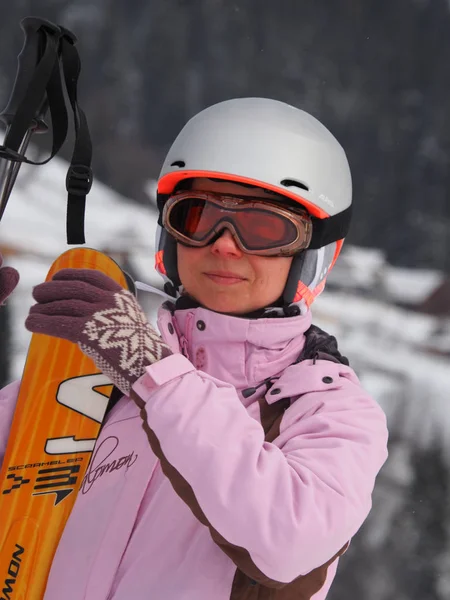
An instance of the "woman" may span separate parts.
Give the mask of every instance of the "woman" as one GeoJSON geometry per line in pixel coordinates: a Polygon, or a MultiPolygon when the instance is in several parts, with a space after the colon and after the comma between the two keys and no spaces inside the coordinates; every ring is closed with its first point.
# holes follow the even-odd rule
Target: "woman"
{"type": "MultiPolygon", "coordinates": [[[[158,317],[159,335],[150,325],[133,296],[98,271],[66,270],[33,290],[36,302],[26,322],[28,329],[71,340],[83,349],[124,394],[107,416],[79,494],[56,553],[46,591],[45,600],[135,600],[324,599],[335,575],[338,561],[369,512],[374,481],[387,456],[387,433],[384,412],[365,392],[330,336],[311,326],[310,304],[321,290],[342,246],[350,218],[351,180],[345,152],[327,129],[311,116],[283,103],[264,99],[236,99],[210,107],[189,121],[170,148],[158,183],[159,231],[157,266],[175,300],[163,304],[158,317]]],[[[15,387],[3,390],[0,405],[12,407],[15,387]]]]}

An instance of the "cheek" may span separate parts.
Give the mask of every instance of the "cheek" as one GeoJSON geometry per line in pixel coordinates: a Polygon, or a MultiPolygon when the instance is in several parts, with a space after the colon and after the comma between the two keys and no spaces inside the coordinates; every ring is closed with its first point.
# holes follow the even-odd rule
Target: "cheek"
{"type": "Polygon", "coordinates": [[[188,278],[192,270],[192,266],[194,263],[193,258],[196,258],[191,256],[192,249],[179,245],[177,245],[177,263],[179,275],[183,283],[183,278],[188,278]]]}
{"type": "Polygon", "coordinates": [[[177,245],[177,263],[178,271],[180,272],[184,270],[186,266],[187,259],[185,251],[185,248],[178,244],[177,245]]]}
{"type": "Polygon", "coordinates": [[[254,269],[257,274],[257,279],[261,286],[267,286],[273,289],[283,289],[286,283],[289,272],[292,262],[292,257],[277,257],[273,258],[261,257],[252,257],[257,260],[253,264],[254,269]]]}
{"type": "Polygon", "coordinates": [[[179,276],[184,287],[186,287],[191,282],[195,281],[197,275],[204,256],[205,250],[204,248],[190,248],[177,244],[177,263],[179,276]]]}

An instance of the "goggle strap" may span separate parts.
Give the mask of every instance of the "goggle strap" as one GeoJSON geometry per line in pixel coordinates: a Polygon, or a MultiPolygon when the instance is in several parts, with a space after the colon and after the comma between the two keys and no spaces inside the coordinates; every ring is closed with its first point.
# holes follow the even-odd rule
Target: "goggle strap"
{"type": "Polygon", "coordinates": [[[312,216],[311,218],[313,226],[312,238],[308,249],[318,249],[338,240],[343,239],[348,235],[352,212],[352,207],[351,205],[346,209],[336,215],[323,219],[312,216]]]}

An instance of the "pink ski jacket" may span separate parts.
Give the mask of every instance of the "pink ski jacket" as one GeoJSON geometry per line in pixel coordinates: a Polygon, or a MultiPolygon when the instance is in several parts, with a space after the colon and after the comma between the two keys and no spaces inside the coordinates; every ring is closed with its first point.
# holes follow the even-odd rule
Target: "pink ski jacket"
{"type": "MultiPolygon", "coordinates": [[[[387,426],[383,410],[361,387],[352,368],[331,360],[304,360],[294,365],[302,350],[312,314],[284,318],[247,319],[222,315],[198,307],[172,311],[162,306],[157,320],[162,336],[176,353],[150,366],[134,386],[131,399],[123,396],[110,412],[98,440],[80,492],[56,552],[44,600],[324,600],[335,575],[338,559],[369,513],[375,479],[387,456],[387,426]]],[[[18,389],[17,382],[0,391],[0,460],[3,455],[18,389]]]]}

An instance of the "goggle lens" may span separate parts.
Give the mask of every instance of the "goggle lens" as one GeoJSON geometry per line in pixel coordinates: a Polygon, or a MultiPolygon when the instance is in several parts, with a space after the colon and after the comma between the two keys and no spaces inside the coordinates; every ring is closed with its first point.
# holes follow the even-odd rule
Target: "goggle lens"
{"type": "Polygon", "coordinates": [[[211,194],[203,193],[198,196],[185,194],[169,199],[164,215],[165,225],[181,242],[198,246],[208,244],[226,228],[231,229],[238,237],[243,248],[249,252],[261,252],[268,251],[272,254],[278,249],[293,248],[293,252],[308,245],[310,234],[310,221],[306,214],[293,215],[280,207],[267,204],[262,199],[234,199],[229,197],[217,198],[211,194]]]}
{"type": "Polygon", "coordinates": [[[271,212],[253,208],[234,210],[227,209],[197,198],[183,199],[174,206],[170,214],[170,225],[181,234],[197,242],[202,242],[214,230],[219,233],[221,224],[228,222],[233,223],[245,246],[250,250],[262,250],[268,247],[272,248],[291,243],[297,239],[297,229],[293,223],[280,215],[271,212]]]}

